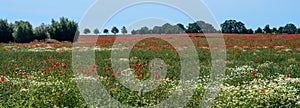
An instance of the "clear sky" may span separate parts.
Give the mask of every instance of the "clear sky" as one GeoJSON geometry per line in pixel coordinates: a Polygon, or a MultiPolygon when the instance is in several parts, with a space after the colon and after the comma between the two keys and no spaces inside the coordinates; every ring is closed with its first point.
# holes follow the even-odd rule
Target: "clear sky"
{"type": "MultiPolygon", "coordinates": [[[[244,23],[245,23],[247,28],[251,28],[255,29],[258,27],[263,27],[267,24],[270,24],[271,27],[283,26],[288,23],[294,23],[298,27],[300,27],[300,12],[299,14],[300,6],[300,0],[202,0],[214,16],[219,25],[227,19],[235,19],[244,23]]],[[[52,18],[58,20],[58,18],[63,16],[76,21],[76,22],[80,22],[82,18],[91,6],[96,0],[0,0],[0,19],[8,19],[9,23],[18,20],[26,20],[31,22],[34,27],[39,25],[43,22],[49,24],[52,18]]],[[[185,25],[191,21],[190,19],[186,19],[186,16],[179,12],[175,12],[174,9],[169,8],[155,5],[145,5],[143,6],[136,6],[128,9],[120,13],[113,18],[107,23],[106,27],[110,29],[109,27],[116,26],[120,28],[123,26],[129,26],[134,18],[140,18],[136,15],[142,16],[146,16],[150,14],[143,11],[146,9],[153,10],[153,14],[157,14],[158,17],[162,17],[170,22],[174,24],[178,23],[182,23],[185,25]],[[135,16],[137,17],[122,18],[122,15],[135,16]]],[[[115,5],[111,5],[112,8],[115,5]]],[[[104,13],[98,13],[101,14],[106,14],[104,13]]],[[[160,21],[156,22],[159,23],[160,21]]]]}

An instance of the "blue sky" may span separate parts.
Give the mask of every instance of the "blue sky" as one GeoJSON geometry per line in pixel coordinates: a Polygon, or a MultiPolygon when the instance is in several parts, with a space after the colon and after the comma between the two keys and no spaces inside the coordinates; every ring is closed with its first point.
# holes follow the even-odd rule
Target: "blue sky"
{"type": "MultiPolygon", "coordinates": [[[[283,26],[288,23],[293,23],[300,27],[300,15],[297,13],[300,9],[300,1],[296,0],[229,0],[202,0],[214,16],[219,25],[227,19],[235,19],[244,23],[245,23],[247,28],[251,28],[255,29],[258,27],[263,27],[267,24],[270,24],[271,27],[283,26]]],[[[0,0],[0,19],[7,19],[11,22],[18,20],[26,20],[31,22],[34,26],[38,26],[43,22],[49,25],[51,18],[57,19],[62,16],[63,16],[76,21],[76,22],[80,22],[85,14],[95,1],[96,0],[0,0]]],[[[186,24],[192,21],[182,13],[171,8],[157,5],[147,5],[139,6],[135,6],[127,9],[119,13],[109,21],[105,27],[109,28],[113,26],[117,26],[121,29],[121,26],[129,26],[130,24],[138,26],[140,23],[132,24],[134,19],[141,19],[143,15],[143,17],[151,17],[154,13],[158,17],[160,17],[167,20],[167,21],[175,24],[180,22],[186,24]],[[148,12],[143,12],[146,10],[153,10],[148,12]],[[126,15],[132,17],[121,17],[126,15]]],[[[164,22],[157,19],[157,24],[164,22]]],[[[107,14],[105,13],[98,13],[101,14],[107,14]]],[[[112,8],[115,5],[111,5],[112,8]]]]}

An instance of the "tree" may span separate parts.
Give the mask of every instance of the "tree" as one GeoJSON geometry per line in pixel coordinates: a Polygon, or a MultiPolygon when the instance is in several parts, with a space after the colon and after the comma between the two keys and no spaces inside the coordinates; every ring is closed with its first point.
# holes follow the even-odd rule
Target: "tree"
{"type": "Polygon", "coordinates": [[[284,27],[279,27],[277,31],[277,33],[279,33],[280,34],[284,32],[283,29],[284,31],[284,27]]]}
{"type": "Polygon", "coordinates": [[[146,27],[142,27],[139,31],[138,34],[149,34],[150,32],[149,33],[149,28],[145,26],[146,27]]]}
{"type": "Polygon", "coordinates": [[[298,28],[297,31],[298,35],[300,32],[300,28],[298,28]]]}
{"type": "Polygon", "coordinates": [[[99,29],[95,28],[97,29],[93,29],[95,30],[93,31],[95,35],[98,35],[100,33],[99,29]]]}
{"type": "Polygon", "coordinates": [[[119,29],[118,28],[114,26],[111,31],[113,33],[114,33],[115,36],[118,32],[119,34],[119,29]]]}
{"type": "Polygon", "coordinates": [[[251,29],[248,29],[247,32],[247,34],[253,34],[255,32],[251,29]]]}
{"type": "Polygon", "coordinates": [[[109,32],[109,30],[108,29],[104,29],[103,32],[104,33],[108,34],[109,32]]]}
{"type": "Polygon", "coordinates": [[[263,28],[264,33],[268,34],[273,32],[271,30],[269,26],[270,25],[266,25],[264,29],[263,28]]]}
{"type": "Polygon", "coordinates": [[[262,33],[264,32],[262,30],[259,26],[257,30],[255,30],[256,35],[257,34],[262,33]]]}
{"type": "Polygon", "coordinates": [[[127,30],[125,26],[123,26],[121,30],[121,31],[123,35],[127,34],[128,31],[127,30]]]}
{"type": "Polygon", "coordinates": [[[274,34],[277,34],[278,33],[277,28],[274,27],[272,30],[273,35],[274,34]]]}
{"type": "Polygon", "coordinates": [[[4,43],[11,42],[13,41],[13,37],[12,32],[13,34],[13,29],[9,24],[7,21],[7,20],[0,19],[0,42],[6,42],[4,43]]]}
{"type": "Polygon", "coordinates": [[[74,39],[75,35],[78,35],[79,31],[78,33],[78,25],[75,21],[71,21],[66,18],[62,17],[59,21],[55,21],[53,18],[51,22],[52,23],[49,28],[49,33],[51,38],[54,39],[58,40],[59,41],[68,41],[72,42],[76,39],[74,39]]]}
{"type": "Polygon", "coordinates": [[[235,20],[226,20],[225,22],[221,24],[222,32],[225,33],[245,33],[247,30],[244,24],[241,22],[240,21],[238,22],[235,20]]]}
{"type": "Polygon", "coordinates": [[[83,34],[87,34],[91,33],[90,29],[86,28],[85,28],[83,32],[85,33],[83,34]]]}
{"type": "Polygon", "coordinates": [[[152,33],[155,34],[162,34],[162,27],[158,26],[154,26],[152,30],[152,33]]]}
{"type": "Polygon", "coordinates": [[[185,26],[183,24],[179,23],[176,25],[182,30],[180,31],[185,32],[186,30],[185,26]]]}
{"type": "Polygon", "coordinates": [[[284,28],[283,29],[283,33],[294,34],[297,32],[297,27],[293,24],[289,23],[291,24],[286,24],[284,28]]]}
{"type": "Polygon", "coordinates": [[[49,38],[49,33],[48,32],[49,26],[43,23],[42,24],[34,29],[34,33],[35,39],[40,40],[44,40],[48,38],[49,38]]]}
{"type": "Polygon", "coordinates": [[[26,43],[30,42],[34,40],[33,29],[32,31],[32,26],[28,21],[24,21],[20,20],[22,21],[16,21],[14,25],[14,29],[12,30],[14,30],[13,35],[15,42],[20,43],[26,43]]]}

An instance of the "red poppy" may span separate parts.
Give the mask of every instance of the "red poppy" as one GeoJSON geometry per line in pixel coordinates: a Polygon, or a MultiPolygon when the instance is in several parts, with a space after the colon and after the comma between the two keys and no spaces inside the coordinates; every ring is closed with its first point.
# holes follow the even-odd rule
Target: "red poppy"
{"type": "Polygon", "coordinates": [[[23,72],[18,73],[21,75],[22,75],[26,74],[23,72]]]}
{"type": "Polygon", "coordinates": [[[0,72],[0,76],[3,75],[2,72],[0,72]]]}
{"type": "Polygon", "coordinates": [[[14,64],[15,68],[17,65],[18,64],[14,64]]]}
{"type": "Polygon", "coordinates": [[[291,74],[287,73],[286,76],[286,78],[290,78],[291,76],[291,74]]]}
{"type": "Polygon", "coordinates": [[[251,73],[253,74],[254,76],[258,73],[254,71],[254,72],[251,73]]]}
{"type": "Polygon", "coordinates": [[[110,69],[109,65],[107,68],[106,66],[106,71],[109,71],[110,69]]]}
{"type": "Polygon", "coordinates": [[[4,82],[6,80],[3,76],[1,79],[0,77],[1,82],[4,82]]]}
{"type": "Polygon", "coordinates": [[[140,69],[140,74],[144,74],[145,73],[141,70],[140,69]]]}
{"type": "Polygon", "coordinates": [[[116,74],[112,74],[112,76],[110,77],[115,78],[116,76],[116,74]]]}
{"type": "Polygon", "coordinates": [[[61,74],[63,74],[61,70],[60,73],[61,74]]]}
{"type": "Polygon", "coordinates": [[[140,78],[141,76],[141,74],[137,74],[137,77],[140,78]]]}
{"type": "Polygon", "coordinates": [[[63,69],[67,67],[68,66],[64,63],[62,63],[62,67],[63,69]]]}
{"type": "Polygon", "coordinates": [[[137,69],[137,65],[134,65],[134,69],[137,69]]]}
{"type": "Polygon", "coordinates": [[[84,73],[87,75],[88,75],[91,73],[89,72],[84,73]]]}
{"type": "Polygon", "coordinates": [[[82,72],[85,72],[86,70],[86,68],[82,68],[82,72]]]}
{"type": "Polygon", "coordinates": [[[98,66],[95,64],[93,64],[92,67],[94,69],[98,66]]]}
{"type": "Polygon", "coordinates": [[[156,71],[155,72],[154,70],[153,75],[156,75],[156,71]]]}
{"type": "Polygon", "coordinates": [[[143,68],[143,64],[139,63],[141,64],[138,64],[138,67],[143,68]]]}
{"type": "Polygon", "coordinates": [[[59,66],[59,62],[57,62],[53,61],[52,64],[52,66],[59,66]]]}
{"type": "Polygon", "coordinates": [[[45,68],[46,71],[50,71],[50,68],[45,68]]]}
{"type": "Polygon", "coordinates": [[[157,77],[159,80],[161,77],[161,75],[158,74],[157,77]]]}
{"type": "Polygon", "coordinates": [[[95,68],[92,68],[91,71],[94,72],[96,71],[95,68]]]}

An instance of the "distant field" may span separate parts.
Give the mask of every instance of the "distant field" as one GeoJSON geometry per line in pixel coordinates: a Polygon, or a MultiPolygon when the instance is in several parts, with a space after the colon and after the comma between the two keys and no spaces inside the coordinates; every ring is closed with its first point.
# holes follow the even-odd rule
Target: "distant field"
{"type": "MultiPolygon", "coordinates": [[[[113,71],[111,64],[111,54],[113,45],[116,38],[120,38],[125,43],[141,38],[141,36],[83,36],[79,39],[89,43],[96,42],[95,46],[89,46],[88,49],[94,49],[96,55],[95,59],[96,63],[88,67],[84,67],[76,72],[72,70],[72,43],[67,42],[59,43],[48,43],[34,42],[26,44],[8,43],[10,44],[0,44],[0,107],[92,107],[96,105],[90,105],[85,101],[77,87],[76,81],[80,79],[74,77],[74,74],[82,74],[82,79],[93,74],[100,75],[92,78],[101,81],[112,98],[127,106],[142,107],[153,106],[167,99],[177,88],[180,74],[190,74],[188,73],[180,73],[181,67],[179,53],[174,50],[174,46],[165,41],[155,38],[149,38],[141,41],[134,45],[129,58],[120,59],[120,61],[129,61],[129,69],[125,71],[132,73],[131,75],[140,80],[145,80],[153,76],[161,81],[158,87],[152,91],[140,95],[138,91],[131,90],[120,84],[116,77],[123,75],[124,69],[117,72],[113,71]],[[155,72],[150,68],[152,65],[151,60],[155,58],[159,58],[163,60],[165,64],[159,63],[152,63],[155,65],[167,66],[168,73],[164,76],[160,73],[155,72]]],[[[219,93],[211,105],[213,107],[300,107],[300,34],[282,34],[278,35],[268,34],[223,34],[226,46],[226,72],[219,93]]],[[[190,99],[188,103],[185,107],[191,107],[196,108],[200,105],[207,82],[209,80],[211,71],[211,57],[210,48],[214,48],[214,46],[210,46],[203,34],[189,34],[197,51],[200,69],[197,84],[192,87],[194,95],[190,99]]],[[[213,38],[215,34],[208,34],[207,38],[213,38]]],[[[183,48],[193,46],[182,45],[183,48]]],[[[116,102],[109,105],[115,106],[116,102]]],[[[188,40],[181,39],[183,42],[188,40]]],[[[86,47],[80,47],[79,50],[86,47]]],[[[177,34],[176,36],[182,36],[177,34]]]]}

